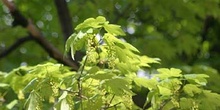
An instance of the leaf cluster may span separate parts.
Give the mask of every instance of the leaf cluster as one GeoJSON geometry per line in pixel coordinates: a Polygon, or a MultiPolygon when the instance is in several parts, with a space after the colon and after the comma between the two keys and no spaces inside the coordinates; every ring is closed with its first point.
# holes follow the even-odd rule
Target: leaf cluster
{"type": "Polygon", "coordinates": [[[130,110],[135,109],[163,110],[172,109],[182,110],[195,109],[211,109],[215,110],[219,109],[220,95],[204,89],[207,83],[208,76],[204,74],[182,74],[181,69],[171,68],[161,68],[152,73],[152,78],[138,77],[137,74],[140,69],[147,70],[146,68],[151,68],[150,63],[159,63],[157,59],[146,56],[142,56],[136,48],[119,37],[125,35],[122,29],[118,25],[110,24],[104,17],[100,16],[96,18],[89,18],[75,28],[76,32],[71,35],[65,45],[66,53],[70,51],[73,59],[76,51],[81,50],[85,50],[86,54],[80,63],[81,65],[78,71],[71,71],[71,69],[59,64],[47,63],[29,67],[29,66],[20,67],[6,74],[1,72],[0,77],[0,99],[1,109],[18,109],[39,110],[44,109],[67,110],[105,109],[126,109],[130,110]],[[139,94],[137,89],[142,88],[149,90],[142,93],[145,97],[145,101],[143,106],[136,105],[132,97],[139,94]]]}

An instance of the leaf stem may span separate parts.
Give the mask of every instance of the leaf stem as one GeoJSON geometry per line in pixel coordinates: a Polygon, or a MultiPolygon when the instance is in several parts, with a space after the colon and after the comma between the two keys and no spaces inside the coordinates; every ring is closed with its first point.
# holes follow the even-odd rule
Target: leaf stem
{"type": "Polygon", "coordinates": [[[105,110],[112,107],[112,106],[109,105],[112,103],[112,102],[115,96],[115,93],[110,100],[109,103],[105,104],[104,110],[105,110]]]}
{"type": "Polygon", "coordinates": [[[80,99],[81,104],[79,105],[81,105],[81,109],[83,109],[82,97],[83,99],[82,93],[83,89],[82,91],[82,81],[81,80],[84,69],[88,58],[88,56],[86,56],[85,60],[82,66],[82,68],[80,72],[79,77],[77,79],[77,84],[78,88],[79,92],[78,90],[78,95],[80,99]]]}

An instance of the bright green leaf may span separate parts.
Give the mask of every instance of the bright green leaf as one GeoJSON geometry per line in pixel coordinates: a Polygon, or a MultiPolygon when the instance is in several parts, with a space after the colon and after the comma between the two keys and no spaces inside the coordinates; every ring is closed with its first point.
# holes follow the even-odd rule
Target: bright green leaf
{"type": "Polygon", "coordinates": [[[11,86],[8,84],[4,83],[0,83],[0,88],[5,88],[11,86]]]}
{"type": "Polygon", "coordinates": [[[101,80],[110,79],[115,76],[115,74],[106,72],[104,71],[99,71],[95,74],[93,74],[88,77],[90,77],[94,79],[101,80]]]}
{"type": "Polygon", "coordinates": [[[160,78],[161,79],[163,79],[175,77],[182,77],[182,75],[181,73],[180,75],[181,71],[180,69],[170,68],[172,69],[162,68],[161,69],[157,69],[157,71],[161,74],[154,75],[160,78]]]}
{"type": "Polygon", "coordinates": [[[74,29],[78,31],[80,30],[88,28],[100,28],[106,23],[108,23],[105,18],[106,17],[98,16],[96,19],[92,18],[90,18],[86,19],[83,23],[80,24],[74,29]]]}
{"type": "Polygon", "coordinates": [[[39,100],[40,102],[39,97],[39,95],[34,91],[32,91],[29,96],[27,100],[25,106],[26,104],[26,109],[29,110],[37,110],[39,106],[39,100]]]}
{"type": "Polygon", "coordinates": [[[113,94],[120,95],[120,96],[124,94],[125,92],[128,93],[132,93],[128,86],[129,86],[129,82],[127,80],[120,78],[113,78],[115,79],[110,79],[106,81],[105,82],[104,84],[110,89],[113,94]]]}
{"type": "Polygon", "coordinates": [[[94,74],[100,70],[101,69],[97,66],[94,66],[89,70],[88,71],[89,74],[94,74]]]}
{"type": "Polygon", "coordinates": [[[158,82],[154,79],[138,78],[135,78],[134,81],[138,86],[143,86],[150,89],[150,90],[156,87],[157,83],[158,82]]]}
{"type": "Polygon", "coordinates": [[[104,24],[104,29],[109,33],[115,36],[119,35],[124,36],[125,36],[125,34],[123,30],[121,29],[119,25],[110,24],[106,24],[105,26],[104,24]]]}
{"type": "Polygon", "coordinates": [[[6,105],[7,109],[12,110],[14,106],[18,104],[18,100],[13,100],[13,101],[6,105]]]}
{"type": "Polygon", "coordinates": [[[184,110],[189,110],[193,108],[193,104],[195,101],[193,99],[189,98],[182,97],[184,98],[180,98],[180,108],[184,110]]]}
{"type": "Polygon", "coordinates": [[[183,88],[184,92],[188,95],[192,97],[196,94],[199,94],[203,91],[195,85],[191,84],[186,84],[183,88]]]}
{"type": "Polygon", "coordinates": [[[25,92],[29,92],[33,90],[35,87],[36,89],[37,83],[37,78],[32,79],[28,84],[27,84],[23,90],[25,92]]]}
{"type": "Polygon", "coordinates": [[[209,76],[205,74],[188,74],[184,75],[184,76],[188,81],[192,83],[193,82],[194,82],[201,85],[206,85],[207,81],[206,78],[210,77],[209,76]]]}
{"type": "Polygon", "coordinates": [[[170,89],[163,87],[158,85],[159,93],[164,96],[168,96],[172,95],[172,93],[170,89]]]}

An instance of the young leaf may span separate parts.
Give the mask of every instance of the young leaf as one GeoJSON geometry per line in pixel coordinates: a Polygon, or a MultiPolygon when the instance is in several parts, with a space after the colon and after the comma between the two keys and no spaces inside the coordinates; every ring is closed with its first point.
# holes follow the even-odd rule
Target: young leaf
{"type": "Polygon", "coordinates": [[[70,48],[74,41],[76,34],[74,32],[67,40],[65,46],[65,53],[67,53],[70,49],[70,48]]]}
{"type": "Polygon", "coordinates": [[[147,57],[148,56],[140,56],[140,62],[141,60],[140,65],[140,66],[147,67],[149,67],[149,63],[159,63],[159,59],[147,57]]]}
{"type": "Polygon", "coordinates": [[[26,109],[29,110],[37,110],[39,106],[39,102],[40,100],[39,95],[35,92],[37,91],[32,91],[29,96],[27,100],[25,106],[26,104],[26,109]]]}
{"type": "Polygon", "coordinates": [[[0,88],[5,88],[10,87],[10,85],[5,83],[0,83],[0,88]]]}
{"type": "Polygon", "coordinates": [[[35,87],[36,89],[37,83],[37,78],[32,79],[28,84],[27,84],[23,90],[25,93],[28,92],[32,91],[35,87]]]}
{"type": "Polygon", "coordinates": [[[110,92],[117,95],[121,95],[120,96],[124,94],[126,91],[126,93],[130,93],[131,94],[132,93],[128,86],[129,86],[129,82],[127,80],[120,78],[113,78],[115,79],[110,79],[106,81],[105,82],[104,84],[112,91],[110,92]]]}
{"type": "Polygon", "coordinates": [[[206,85],[207,81],[206,78],[210,77],[209,76],[205,74],[187,74],[183,76],[188,80],[188,81],[192,83],[196,83],[202,85],[206,85]]]}
{"type": "Polygon", "coordinates": [[[199,109],[204,110],[219,110],[220,108],[220,103],[219,105],[220,99],[220,95],[216,93],[212,93],[212,92],[207,90],[203,90],[203,91],[199,98],[198,97],[198,101],[200,101],[199,105],[199,109]]]}
{"type": "Polygon", "coordinates": [[[80,31],[76,34],[73,34],[71,37],[73,38],[68,39],[67,43],[68,43],[66,46],[66,50],[67,52],[70,48],[71,50],[71,55],[72,59],[74,59],[74,55],[76,51],[82,49],[85,44],[86,44],[88,36],[87,38],[86,34],[88,33],[80,31]],[[74,37],[74,41],[73,39],[74,37]]]}
{"type": "Polygon", "coordinates": [[[186,84],[183,88],[184,92],[188,95],[192,97],[195,95],[193,94],[199,94],[203,91],[195,85],[191,84],[186,84]]]}
{"type": "Polygon", "coordinates": [[[170,89],[163,87],[158,85],[159,93],[164,96],[168,96],[172,95],[172,93],[170,89]]]}
{"type": "Polygon", "coordinates": [[[104,71],[99,71],[95,74],[92,74],[88,77],[95,79],[100,80],[110,79],[115,76],[115,74],[106,72],[104,71]]]}
{"type": "Polygon", "coordinates": [[[60,109],[58,110],[71,110],[70,106],[68,105],[70,104],[68,104],[66,99],[63,99],[61,102],[60,109]]]}
{"type": "Polygon", "coordinates": [[[154,79],[138,78],[135,78],[134,81],[138,86],[142,86],[148,88],[150,90],[156,87],[157,81],[154,79]]]}
{"type": "Polygon", "coordinates": [[[183,98],[181,98],[180,99],[180,108],[184,110],[188,110],[192,109],[194,105],[192,104],[196,101],[190,98],[181,97],[183,98]]]}
{"type": "Polygon", "coordinates": [[[6,105],[7,109],[12,110],[14,109],[12,108],[18,104],[18,100],[14,99],[16,100],[14,100],[8,104],[6,105]]]}
{"type": "Polygon", "coordinates": [[[105,30],[109,33],[115,36],[122,35],[120,36],[125,36],[126,35],[122,29],[121,29],[119,25],[109,24],[105,24],[104,27],[105,30]]]}
{"type": "Polygon", "coordinates": [[[105,18],[106,17],[98,16],[96,19],[92,18],[87,19],[82,23],[78,25],[78,26],[74,29],[78,31],[81,30],[88,28],[100,28],[106,23],[107,24],[108,23],[105,18]]]}
{"type": "Polygon", "coordinates": [[[182,75],[181,73],[180,75],[181,71],[180,69],[170,68],[172,69],[162,68],[161,69],[157,69],[157,71],[161,74],[158,74],[154,75],[160,78],[160,79],[164,79],[174,77],[182,77],[182,75]]]}

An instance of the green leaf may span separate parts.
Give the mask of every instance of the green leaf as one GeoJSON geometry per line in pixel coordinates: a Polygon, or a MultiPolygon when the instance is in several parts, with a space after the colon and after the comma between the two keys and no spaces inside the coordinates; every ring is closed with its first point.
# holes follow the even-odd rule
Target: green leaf
{"type": "Polygon", "coordinates": [[[55,110],[72,110],[73,108],[73,100],[72,102],[73,98],[72,100],[73,97],[70,97],[70,96],[67,91],[63,91],[63,92],[60,97],[59,97],[57,102],[54,107],[55,110]]]}
{"type": "Polygon", "coordinates": [[[199,98],[198,96],[198,101],[200,101],[199,105],[199,109],[204,110],[219,110],[220,108],[220,103],[219,105],[220,99],[220,95],[216,93],[212,93],[212,92],[207,90],[203,90],[202,94],[201,94],[199,98]]]}
{"type": "Polygon", "coordinates": [[[92,68],[88,70],[89,75],[90,74],[94,74],[100,70],[101,69],[97,66],[93,66],[92,68]]]}
{"type": "Polygon", "coordinates": [[[182,77],[182,75],[181,73],[180,75],[181,71],[180,69],[170,68],[172,69],[162,68],[161,69],[157,69],[157,71],[161,74],[157,74],[154,76],[161,78],[159,79],[163,79],[175,77],[182,77]]]}
{"type": "Polygon", "coordinates": [[[89,75],[89,77],[94,79],[101,80],[110,79],[115,76],[115,74],[104,71],[99,71],[95,74],[93,74],[89,75]]]}
{"type": "Polygon", "coordinates": [[[109,33],[115,36],[122,35],[120,36],[125,36],[126,35],[122,29],[121,29],[119,25],[109,24],[105,24],[104,27],[105,30],[109,33]]]}
{"type": "Polygon", "coordinates": [[[71,110],[70,106],[68,105],[70,104],[68,104],[66,99],[62,99],[61,103],[60,108],[59,110],[71,110]]]}
{"type": "Polygon", "coordinates": [[[150,90],[151,90],[156,87],[157,83],[158,82],[154,79],[138,78],[135,78],[134,81],[138,86],[142,86],[148,88],[150,90]]]}
{"type": "Polygon", "coordinates": [[[132,92],[129,88],[129,82],[127,80],[120,78],[113,78],[115,79],[110,79],[105,81],[104,85],[106,85],[109,90],[110,88],[110,92],[114,94],[122,96],[120,95],[123,95],[126,91],[126,93],[130,93],[131,95],[132,92]]]}
{"type": "Polygon", "coordinates": [[[82,49],[85,44],[86,44],[88,36],[87,38],[87,32],[90,32],[91,30],[92,29],[88,29],[86,32],[80,31],[77,33],[72,34],[67,40],[65,47],[65,52],[67,53],[70,49],[71,51],[71,55],[72,59],[74,59],[74,55],[76,51],[82,49]]]}
{"type": "Polygon", "coordinates": [[[16,100],[14,100],[8,104],[6,105],[7,109],[12,110],[14,106],[16,106],[18,104],[18,100],[14,99],[16,100]]]}
{"type": "Polygon", "coordinates": [[[34,91],[32,91],[29,96],[26,102],[25,106],[27,110],[37,110],[39,106],[39,103],[40,99],[38,94],[34,91]]]}
{"type": "Polygon", "coordinates": [[[168,96],[172,95],[172,93],[170,89],[163,87],[158,85],[159,93],[164,96],[168,96]]]}
{"type": "Polygon", "coordinates": [[[33,89],[37,87],[37,78],[32,79],[28,84],[27,84],[23,90],[25,93],[32,91],[33,89]]]}
{"type": "Polygon", "coordinates": [[[188,80],[188,81],[192,83],[196,83],[202,85],[206,85],[207,81],[206,78],[210,77],[209,76],[205,74],[187,74],[183,76],[188,80]]]}
{"type": "Polygon", "coordinates": [[[194,105],[192,104],[196,101],[192,100],[194,99],[182,97],[181,99],[180,97],[180,108],[183,110],[188,110],[192,109],[194,105]]]}
{"type": "Polygon", "coordinates": [[[125,42],[124,44],[126,48],[134,52],[140,53],[140,51],[132,45],[128,43],[125,42]]]}
{"type": "Polygon", "coordinates": [[[0,83],[0,88],[6,88],[10,86],[9,84],[5,83],[0,83]]]}
{"type": "Polygon", "coordinates": [[[149,67],[149,63],[159,63],[159,59],[147,57],[148,56],[141,56],[140,59],[141,63],[140,61],[140,66],[147,67],[149,67]]]}
{"type": "Polygon", "coordinates": [[[76,34],[74,32],[67,40],[65,46],[65,52],[67,53],[70,49],[70,48],[74,41],[76,34]]]}
{"type": "Polygon", "coordinates": [[[107,24],[108,23],[105,18],[106,17],[99,16],[95,19],[93,18],[89,18],[87,19],[82,23],[80,24],[74,29],[78,31],[83,29],[90,28],[100,28],[106,23],[107,24]]]}
{"type": "Polygon", "coordinates": [[[99,110],[103,105],[103,101],[104,103],[102,96],[99,94],[95,94],[94,96],[90,97],[87,103],[87,107],[84,109],[90,110],[88,109],[92,109],[91,108],[95,110],[99,110]]]}
{"type": "Polygon", "coordinates": [[[196,94],[199,94],[203,91],[195,85],[191,84],[186,84],[183,88],[184,92],[188,95],[192,97],[196,94]]]}

